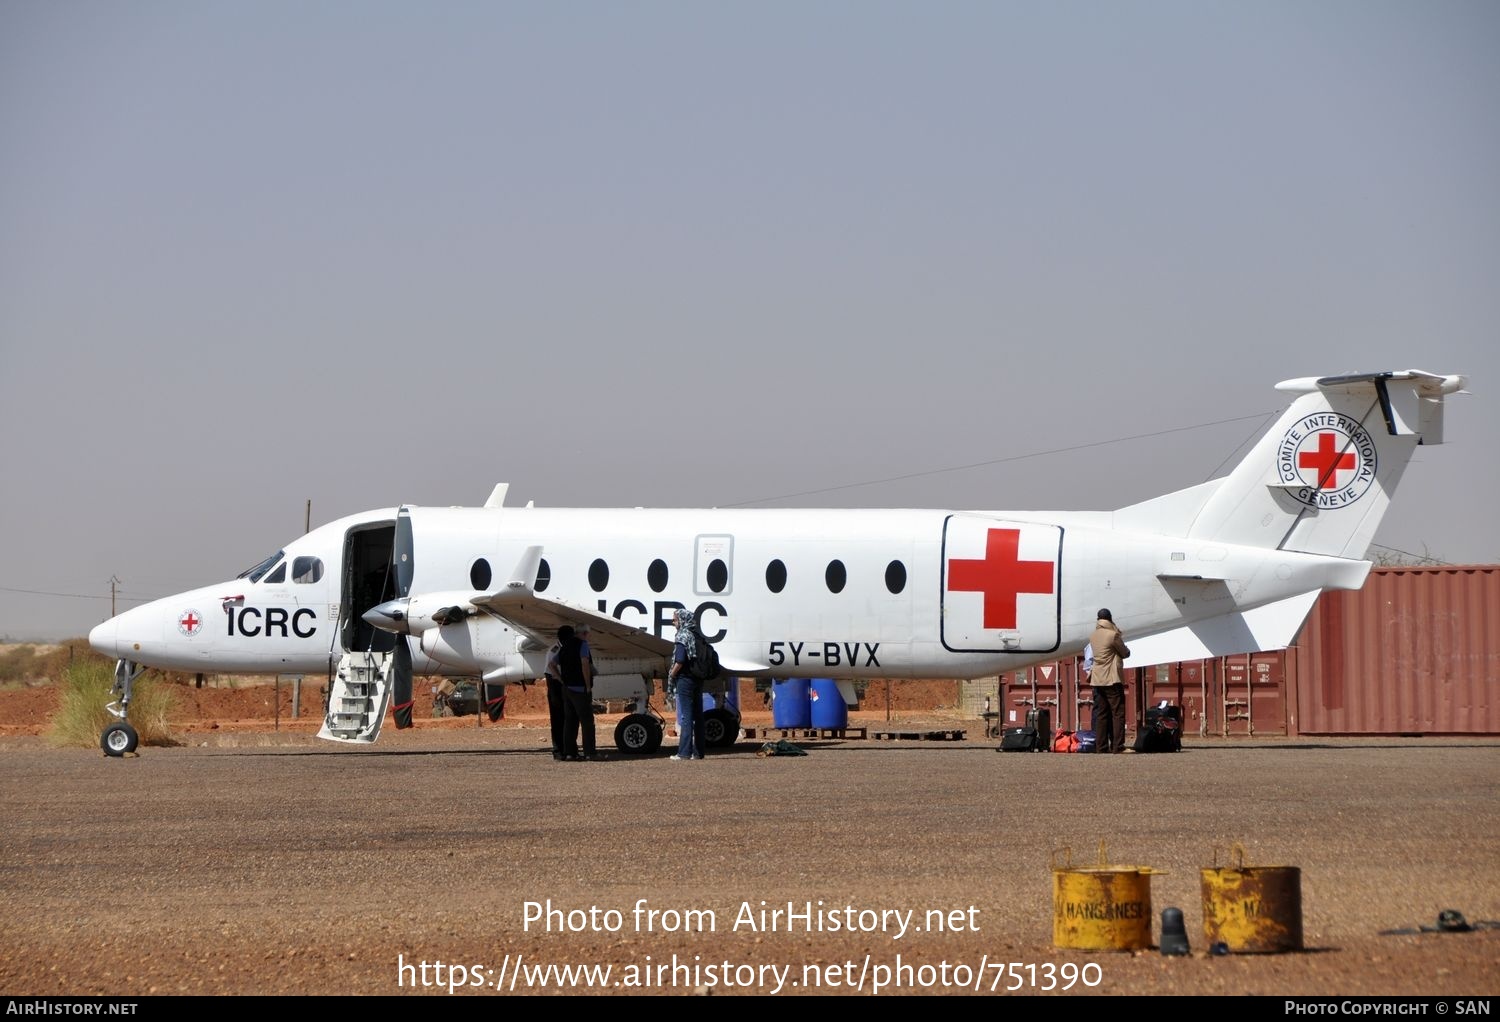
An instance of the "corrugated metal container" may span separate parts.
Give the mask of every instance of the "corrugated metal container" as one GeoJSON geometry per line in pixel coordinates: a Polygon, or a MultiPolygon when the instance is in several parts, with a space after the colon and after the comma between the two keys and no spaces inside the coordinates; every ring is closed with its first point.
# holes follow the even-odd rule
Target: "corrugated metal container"
{"type": "Polygon", "coordinates": [[[1163,701],[1183,708],[1183,736],[1218,734],[1219,716],[1214,711],[1218,702],[1217,660],[1193,660],[1157,665],[1140,670],[1141,684],[1133,687],[1133,692],[1142,692],[1142,706],[1153,706],[1163,701]]]}
{"type": "Polygon", "coordinates": [[[1500,565],[1431,567],[1375,567],[1361,590],[1324,593],[1315,605],[1287,663],[1295,715],[1292,734],[1500,734],[1497,691],[1500,687],[1500,565]]]}
{"type": "Polygon", "coordinates": [[[1222,657],[1222,709],[1223,733],[1227,735],[1284,735],[1288,733],[1287,695],[1283,651],[1270,651],[1222,657]]]}
{"type": "Polygon", "coordinates": [[[1083,681],[1080,661],[1077,657],[1005,673],[999,677],[1002,691],[1002,726],[1014,726],[1024,722],[1027,710],[1034,708],[1048,709],[1052,729],[1072,731],[1089,728],[1091,724],[1092,689],[1083,681]]]}

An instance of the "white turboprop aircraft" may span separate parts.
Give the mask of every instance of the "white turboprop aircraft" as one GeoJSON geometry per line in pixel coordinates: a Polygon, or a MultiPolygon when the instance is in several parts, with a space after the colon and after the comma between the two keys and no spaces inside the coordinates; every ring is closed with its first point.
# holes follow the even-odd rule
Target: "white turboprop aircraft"
{"type": "MultiPolygon", "coordinates": [[[[320,526],[234,579],[141,605],[94,628],[89,643],[117,661],[115,718],[100,740],[106,754],[125,755],[138,741],[127,719],[132,683],[146,667],[192,672],[325,674],[332,680],[321,738],[350,743],[374,742],[389,709],[400,727],[410,726],[413,674],[477,678],[492,687],[537,679],[558,626],[589,624],[597,674],[630,679],[643,697],[615,731],[620,749],[647,753],[659,747],[664,727],[649,704],[653,678],[664,676],[673,647],[672,610],[691,608],[729,674],[765,678],[977,678],[1071,655],[1083,649],[1102,604],[1129,635],[1132,667],[1289,646],[1322,589],[1359,589],[1371,565],[1363,557],[1416,444],[1442,443],[1444,396],[1463,389],[1465,377],[1394,371],[1286,381],[1277,387],[1297,397],[1230,475],[1119,510],[1086,512],[912,510],[556,509],[504,506],[504,483],[478,508],[395,507],[354,515],[320,526]]],[[[737,738],[738,718],[720,709],[708,722],[709,740],[724,745],[737,738]]]]}

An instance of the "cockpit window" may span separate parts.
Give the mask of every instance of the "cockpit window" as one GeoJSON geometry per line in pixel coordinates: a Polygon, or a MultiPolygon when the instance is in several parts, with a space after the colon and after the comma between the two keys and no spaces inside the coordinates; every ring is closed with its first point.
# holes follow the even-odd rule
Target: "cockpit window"
{"type": "Polygon", "coordinates": [[[269,584],[282,583],[285,581],[287,565],[283,562],[276,567],[271,573],[264,577],[264,581],[269,584]]]}
{"type": "Polygon", "coordinates": [[[253,567],[241,573],[237,578],[247,579],[251,582],[257,582],[276,564],[282,559],[285,551],[280,550],[253,567]]]}
{"type": "Polygon", "coordinates": [[[308,556],[299,556],[294,559],[292,570],[292,579],[294,583],[306,584],[318,582],[322,578],[324,570],[323,563],[320,558],[308,556]]]}

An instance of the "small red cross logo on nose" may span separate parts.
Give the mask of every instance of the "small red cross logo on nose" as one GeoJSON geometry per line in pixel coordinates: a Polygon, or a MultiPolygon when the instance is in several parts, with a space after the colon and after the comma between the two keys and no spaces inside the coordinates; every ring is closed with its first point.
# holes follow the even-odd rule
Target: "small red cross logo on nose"
{"type": "Polygon", "coordinates": [[[196,612],[190,610],[183,614],[179,619],[179,625],[181,629],[185,634],[192,635],[198,630],[201,625],[201,620],[196,614],[196,612]]]}
{"type": "Polygon", "coordinates": [[[1352,451],[1338,452],[1334,450],[1336,439],[1335,434],[1328,432],[1318,434],[1318,447],[1316,451],[1304,450],[1298,453],[1298,467],[1315,469],[1319,489],[1334,489],[1338,488],[1337,471],[1354,471],[1356,467],[1356,456],[1352,451]]]}
{"type": "Polygon", "coordinates": [[[1017,598],[1020,593],[1037,594],[1053,594],[1054,561],[1023,561],[1018,558],[1020,529],[990,528],[988,534],[984,559],[950,559],[948,589],[954,592],[982,592],[984,596],[983,626],[987,629],[1015,629],[1017,625],[1017,598]]]}

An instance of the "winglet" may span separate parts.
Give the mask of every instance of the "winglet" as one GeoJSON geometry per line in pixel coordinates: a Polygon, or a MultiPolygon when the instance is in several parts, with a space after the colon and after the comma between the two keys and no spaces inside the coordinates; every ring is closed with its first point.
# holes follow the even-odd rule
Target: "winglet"
{"type": "Polygon", "coordinates": [[[537,545],[526,548],[506,584],[506,590],[511,593],[524,592],[528,593],[533,592],[540,565],[543,546],[537,545]]]}
{"type": "Polygon", "coordinates": [[[497,483],[483,506],[486,508],[499,508],[504,506],[504,502],[508,491],[509,483],[497,483]]]}

